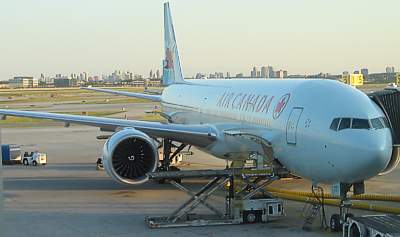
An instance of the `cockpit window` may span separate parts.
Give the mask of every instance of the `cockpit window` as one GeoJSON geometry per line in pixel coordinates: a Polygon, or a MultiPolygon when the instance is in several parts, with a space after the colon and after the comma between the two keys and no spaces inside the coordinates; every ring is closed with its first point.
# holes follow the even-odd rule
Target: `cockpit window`
{"type": "Polygon", "coordinates": [[[389,123],[389,122],[386,117],[380,117],[369,120],[367,119],[353,118],[334,118],[329,128],[335,131],[338,131],[351,128],[352,129],[370,129],[372,128],[377,129],[390,128],[389,123]]]}
{"type": "Polygon", "coordinates": [[[359,119],[353,118],[352,120],[352,124],[351,128],[354,129],[370,129],[370,125],[368,120],[366,119],[359,119]]]}
{"type": "Polygon", "coordinates": [[[389,127],[389,122],[387,118],[385,117],[381,117],[382,124],[385,125],[383,126],[389,128],[390,126],[389,127]]]}
{"type": "Polygon", "coordinates": [[[342,130],[345,129],[350,128],[351,120],[350,118],[342,118],[340,122],[340,124],[338,130],[342,130]]]}
{"type": "Polygon", "coordinates": [[[331,129],[336,131],[340,121],[340,118],[335,118],[332,122],[330,128],[331,129]]]}
{"type": "Polygon", "coordinates": [[[372,127],[376,129],[380,129],[384,128],[384,126],[379,118],[375,118],[371,120],[372,127]]]}

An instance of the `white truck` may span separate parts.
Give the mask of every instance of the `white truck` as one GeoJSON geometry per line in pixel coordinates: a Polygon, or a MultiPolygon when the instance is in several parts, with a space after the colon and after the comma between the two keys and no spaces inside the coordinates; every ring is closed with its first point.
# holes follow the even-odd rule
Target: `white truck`
{"type": "Polygon", "coordinates": [[[47,155],[46,153],[42,153],[35,151],[37,152],[29,152],[31,153],[25,152],[23,157],[22,159],[22,163],[25,165],[31,165],[35,166],[40,165],[46,165],[47,163],[47,155]]]}

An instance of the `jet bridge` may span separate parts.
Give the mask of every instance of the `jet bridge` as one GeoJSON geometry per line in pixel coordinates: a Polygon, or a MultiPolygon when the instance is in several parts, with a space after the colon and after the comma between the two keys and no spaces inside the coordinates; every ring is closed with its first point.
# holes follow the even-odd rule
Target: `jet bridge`
{"type": "Polygon", "coordinates": [[[368,95],[382,110],[387,118],[388,124],[391,130],[392,137],[393,143],[393,150],[391,159],[389,163],[385,169],[381,174],[381,175],[389,173],[395,169],[400,162],[400,90],[396,88],[387,88],[383,90],[370,93],[368,95]]]}
{"type": "Polygon", "coordinates": [[[400,145],[400,90],[396,88],[388,88],[383,90],[370,93],[368,95],[383,111],[388,119],[389,125],[392,131],[393,143],[395,145],[400,145]]]}

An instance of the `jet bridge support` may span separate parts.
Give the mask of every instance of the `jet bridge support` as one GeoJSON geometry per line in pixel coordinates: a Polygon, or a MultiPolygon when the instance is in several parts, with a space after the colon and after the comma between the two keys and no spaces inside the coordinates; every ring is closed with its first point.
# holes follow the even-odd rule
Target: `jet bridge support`
{"type": "Polygon", "coordinates": [[[254,174],[249,170],[232,168],[223,170],[203,170],[169,171],[155,172],[149,174],[150,179],[163,179],[170,180],[171,184],[188,194],[191,197],[170,214],[166,216],[147,217],[145,221],[150,228],[197,226],[224,225],[246,223],[265,222],[282,217],[284,213],[282,200],[273,198],[271,194],[265,192],[265,187],[281,177],[279,173],[269,169],[263,171],[258,170],[254,174]],[[188,187],[175,181],[177,179],[186,179],[189,178],[207,178],[211,180],[197,191],[193,191],[188,187]],[[225,203],[225,208],[217,207],[211,204],[209,200],[212,196],[223,199],[225,203]],[[212,214],[198,214],[192,212],[201,205],[209,210],[212,214]],[[242,189],[235,191],[235,182],[238,180],[243,180],[245,184],[242,189]],[[263,195],[256,198],[258,193],[263,193],[263,195]],[[225,189],[226,185],[229,189],[225,189]]]}

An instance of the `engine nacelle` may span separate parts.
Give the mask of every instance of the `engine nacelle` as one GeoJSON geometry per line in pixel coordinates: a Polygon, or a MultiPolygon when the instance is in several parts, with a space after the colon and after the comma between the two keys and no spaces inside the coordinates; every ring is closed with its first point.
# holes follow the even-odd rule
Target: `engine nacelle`
{"type": "Polygon", "coordinates": [[[396,147],[398,146],[394,147],[393,146],[392,154],[391,158],[387,166],[384,171],[383,171],[378,175],[383,175],[387,174],[391,172],[397,167],[400,162],[400,147],[396,147]]]}
{"type": "Polygon", "coordinates": [[[121,183],[130,184],[140,184],[146,182],[148,179],[148,173],[156,170],[158,163],[158,151],[153,139],[144,133],[140,131],[130,128],[125,129],[115,133],[108,139],[103,148],[103,164],[106,171],[110,176],[121,183]]]}

